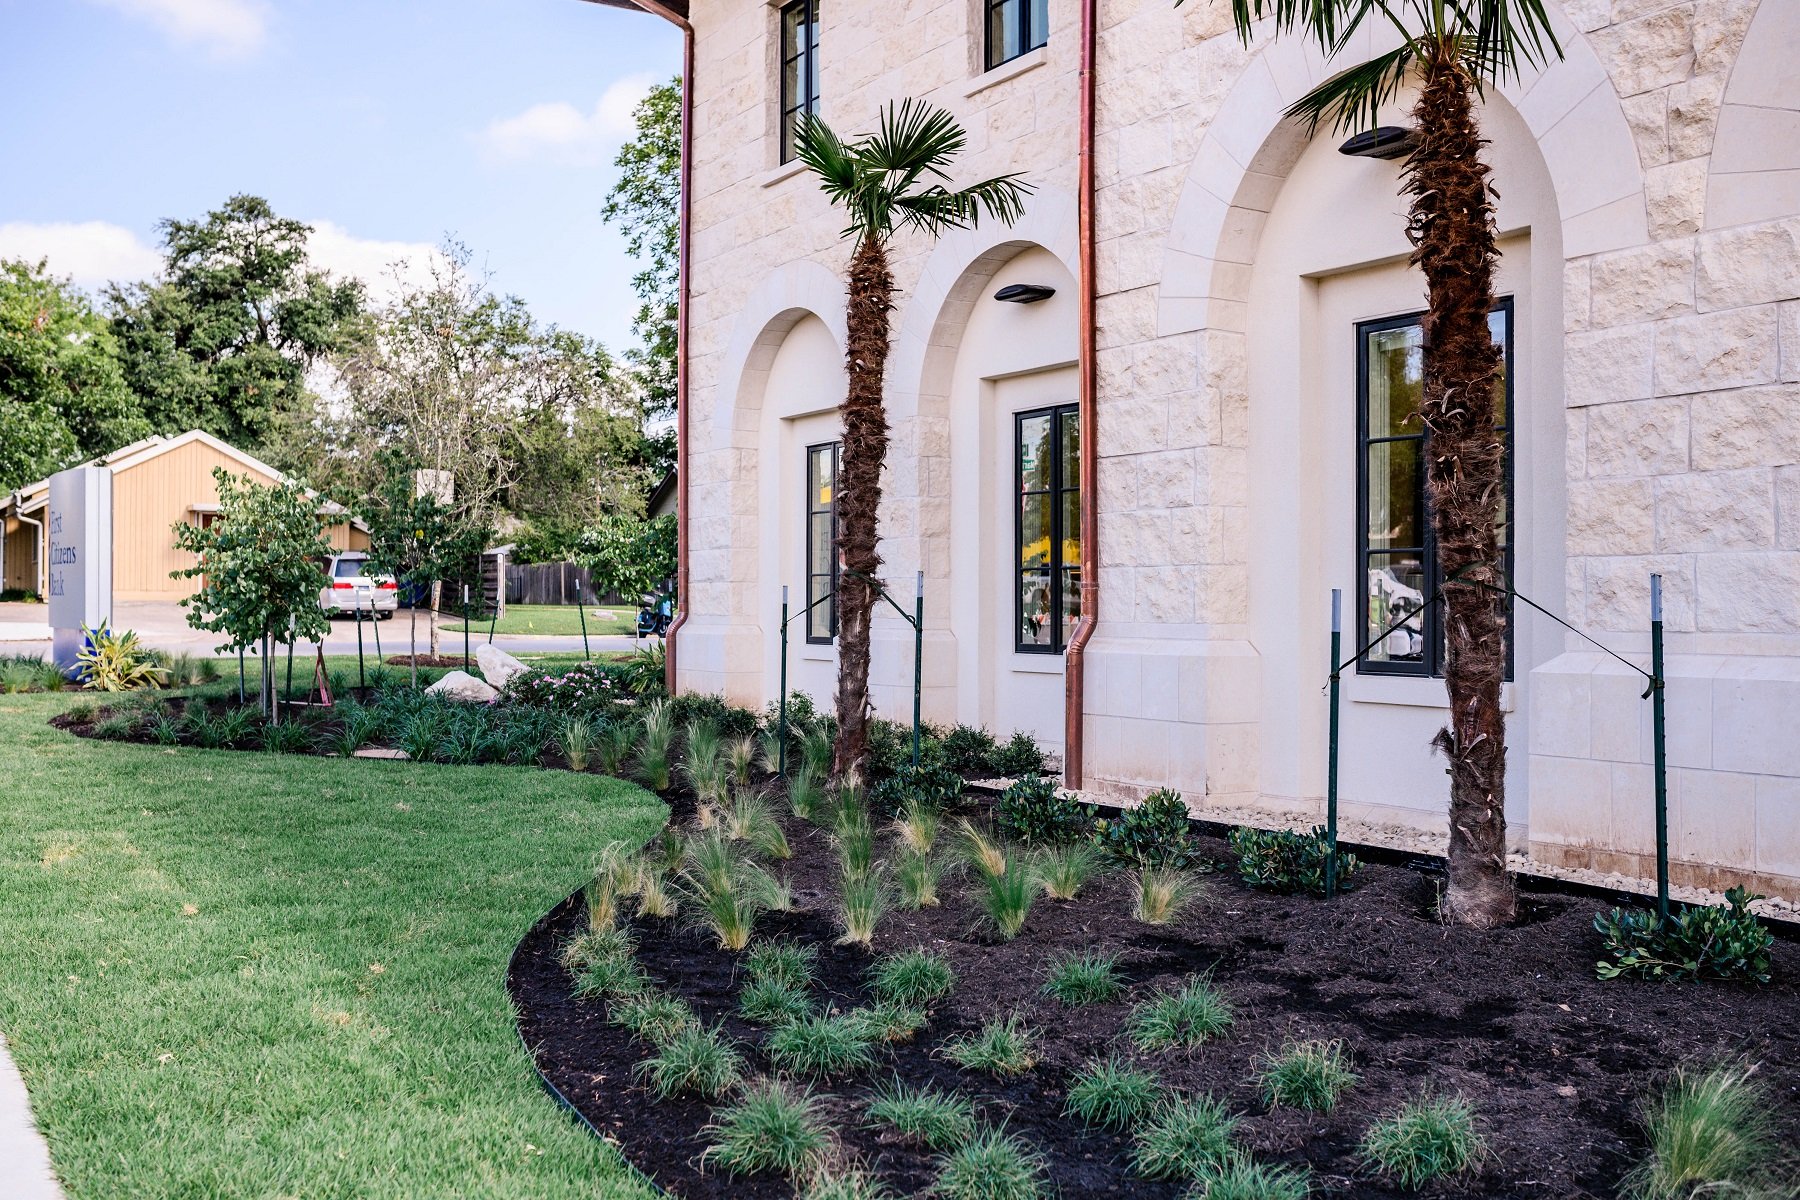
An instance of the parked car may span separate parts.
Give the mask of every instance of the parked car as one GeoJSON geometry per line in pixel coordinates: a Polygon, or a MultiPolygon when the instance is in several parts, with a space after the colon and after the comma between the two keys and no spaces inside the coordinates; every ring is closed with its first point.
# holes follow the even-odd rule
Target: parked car
{"type": "Polygon", "coordinates": [[[321,589],[319,599],[321,607],[328,615],[352,615],[359,610],[377,619],[390,619],[399,608],[399,592],[396,580],[390,575],[370,571],[368,554],[358,552],[349,552],[332,556],[324,566],[330,582],[321,589]]]}

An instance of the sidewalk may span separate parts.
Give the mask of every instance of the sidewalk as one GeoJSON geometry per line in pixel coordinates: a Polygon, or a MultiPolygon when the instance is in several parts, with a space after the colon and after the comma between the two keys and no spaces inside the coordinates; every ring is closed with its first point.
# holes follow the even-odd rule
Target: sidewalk
{"type": "Polygon", "coordinates": [[[0,1194],[11,1200],[62,1200],[63,1192],[52,1171],[47,1145],[33,1122],[23,1081],[8,1052],[4,1036],[0,1034],[0,1194]]]}

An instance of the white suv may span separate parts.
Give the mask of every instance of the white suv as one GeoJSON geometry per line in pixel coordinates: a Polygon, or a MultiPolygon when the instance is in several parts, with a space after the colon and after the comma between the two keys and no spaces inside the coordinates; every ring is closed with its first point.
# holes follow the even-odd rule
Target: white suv
{"type": "Polygon", "coordinates": [[[391,575],[370,573],[368,555],[359,551],[333,555],[324,566],[330,581],[320,590],[319,603],[328,615],[353,614],[359,610],[376,619],[390,619],[399,607],[398,585],[391,575]]]}

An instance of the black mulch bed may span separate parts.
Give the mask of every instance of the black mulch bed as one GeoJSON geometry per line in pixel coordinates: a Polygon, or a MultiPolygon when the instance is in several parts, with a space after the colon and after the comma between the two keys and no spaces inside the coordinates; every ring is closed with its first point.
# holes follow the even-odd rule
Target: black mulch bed
{"type": "MultiPolygon", "coordinates": [[[[1762,1063],[1785,1137],[1800,1144],[1800,948],[1785,940],[1776,949],[1777,982],[1762,987],[1597,981],[1593,898],[1546,892],[1527,896],[1522,924],[1494,934],[1447,928],[1433,918],[1434,879],[1404,866],[1370,865],[1354,891],[1332,902],[1251,892],[1224,871],[1212,877],[1205,901],[1175,926],[1159,931],[1130,920],[1129,879],[1107,877],[1074,902],[1036,901],[1020,938],[996,945],[979,933],[967,879],[946,882],[942,909],[889,914],[876,935],[877,955],[923,946],[949,957],[959,982],[912,1044],[896,1047],[878,1071],[824,1088],[827,1115],[849,1151],[879,1171],[899,1196],[923,1193],[936,1175],[931,1156],[862,1127],[862,1106],[872,1086],[898,1077],[972,1095],[986,1121],[1004,1124],[1044,1153],[1060,1196],[1178,1197],[1181,1185],[1140,1180],[1127,1171],[1128,1140],[1061,1117],[1067,1077],[1091,1058],[1117,1051],[1154,1068],[1173,1088],[1211,1092],[1244,1116],[1239,1140],[1262,1159],[1310,1167],[1317,1196],[1612,1197],[1645,1146],[1634,1120],[1639,1101],[1677,1064],[1741,1055],[1762,1063]],[[1476,1176],[1406,1194],[1359,1166],[1355,1147],[1370,1121],[1425,1090],[1461,1092],[1475,1103],[1490,1152],[1476,1176]],[[1238,1020],[1225,1037],[1190,1051],[1137,1054],[1120,1033],[1130,1004],[1202,970],[1231,998],[1238,1020]],[[1344,1038],[1361,1077],[1330,1114],[1265,1108],[1255,1083],[1257,1057],[1288,1039],[1344,1038]],[[962,1070],[933,1055],[944,1039],[1015,1010],[1042,1034],[1039,1066],[1012,1082],[962,1070]],[[1038,993],[1048,959],[1086,946],[1118,952],[1131,986],[1122,1002],[1068,1010],[1038,993]]],[[[658,1184],[681,1197],[791,1196],[789,1182],[699,1170],[709,1105],[689,1099],[657,1102],[633,1077],[643,1046],[606,1021],[604,1001],[577,997],[557,954],[585,917],[575,897],[540,920],[520,945],[509,980],[523,1036],[548,1080],[658,1184]]],[[[834,945],[835,852],[823,831],[785,819],[795,858],[785,868],[799,911],[762,917],[756,938],[788,937],[820,946],[818,998],[845,1010],[868,999],[862,976],[873,956],[834,945]]],[[[641,966],[746,1047],[753,1070],[767,1070],[762,1029],[736,1017],[737,956],[717,949],[708,933],[664,922],[635,922],[641,966]]],[[[1207,837],[1203,848],[1222,864],[1230,861],[1224,843],[1207,837]]]]}

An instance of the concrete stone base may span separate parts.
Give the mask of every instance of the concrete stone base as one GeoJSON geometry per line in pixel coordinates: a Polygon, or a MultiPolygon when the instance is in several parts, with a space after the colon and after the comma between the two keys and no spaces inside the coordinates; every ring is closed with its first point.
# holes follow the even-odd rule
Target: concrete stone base
{"type": "MultiPolygon", "coordinates": [[[[1800,904],[1800,877],[1749,870],[1717,864],[1671,859],[1668,867],[1672,886],[1723,892],[1734,886],[1742,886],[1757,894],[1800,904]]],[[[1645,880],[1655,879],[1656,856],[1531,840],[1528,851],[1532,860],[1550,867],[1593,871],[1645,880]]]]}

